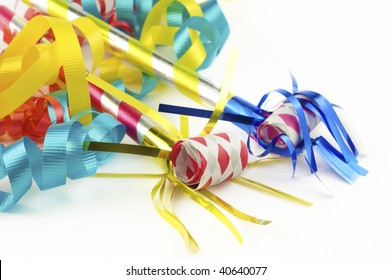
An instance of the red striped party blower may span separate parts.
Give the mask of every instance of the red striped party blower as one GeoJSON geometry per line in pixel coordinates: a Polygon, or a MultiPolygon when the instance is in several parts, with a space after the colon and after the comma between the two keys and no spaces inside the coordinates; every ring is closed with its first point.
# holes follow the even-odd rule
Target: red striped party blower
{"type": "MultiPolygon", "coordinates": [[[[197,249],[198,245],[174,213],[164,202],[166,196],[173,197],[175,191],[179,190],[212,213],[241,241],[242,237],[231,222],[215,205],[215,203],[235,216],[244,220],[263,225],[267,224],[271,221],[256,218],[248,215],[235,208],[206,189],[208,187],[233,178],[239,184],[254,186],[303,204],[310,205],[307,201],[298,198],[243,177],[239,176],[247,165],[248,155],[245,143],[237,136],[225,133],[200,137],[183,138],[180,132],[167,120],[157,112],[115,87],[90,73],[87,78],[91,101],[93,105],[97,110],[110,113],[125,125],[128,135],[136,142],[143,146],[123,144],[94,142],[86,140],[83,145],[85,149],[95,151],[107,151],[136,154],[155,157],[159,159],[166,172],[161,175],[161,179],[152,190],[152,198],[157,211],[180,232],[187,245],[191,248],[197,249]],[[167,178],[176,188],[168,188],[165,183],[167,178]]],[[[0,22],[8,22],[9,26],[14,25],[17,21],[21,27],[23,22],[4,7],[0,7],[0,22]]],[[[121,174],[101,174],[101,176],[122,176],[121,174]]],[[[42,19],[38,17],[29,23],[35,24],[42,19]]],[[[40,44],[38,48],[44,48],[46,44],[40,44]]],[[[148,177],[157,177],[157,175],[144,175],[148,177]]],[[[127,177],[133,174],[122,174],[127,177]]],[[[90,139],[95,139],[93,134],[90,139]]]]}
{"type": "MultiPolygon", "coordinates": [[[[137,67],[146,74],[176,86],[181,92],[195,101],[210,108],[214,108],[214,112],[173,106],[161,105],[160,111],[229,120],[244,130],[249,134],[249,139],[255,140],[265,151],[258,156],[262,157],[271,152],[282,156],[293,157],[293,170],[295,170],[297,155],[306,150],[305,159],[312,173],[318,171],[313,150],[313,145],[330,166],[343,178],[350,183],[354,182],[359,175],[366,175],[367,171],[358,165],[357,157],[358,153],[354,144],[330,103],[321,95],[313,91],[298,91],[296,82],[293,76],[293,93],[283,89],[273,90],[287,99],[279,108],[272,112],[261,109],[269,94],[265,95],[256,106],[239,97],[232,94],[219,98],[220,89],[194,71],[203,66],[203,59],[209,56],[200,38],[209,34],[200,35],[197,26],[198,20],[204,14],[218,13],[216,8],[206,11],[210,7],[216,7],[216,0],[203,2],[202,6],[191,0],[135,1],[136,5],[127,7],[131,12],[143,3],[150,3],[152,8],[145,20],[139,41],[130,37],[107,23],[83,11],[77,4],[59,0],[22,0],[26,3],[49,15],[70,20],[81,17],[86,17],[94,21],[99,27],[103,35],[108,50],[121,59],[137,67]],[[175,63],[152,49],[157,45],[164,44],[177,36],[179,41],[190,46],[175,63]],[[175,25],[169,26],[168,22],[174,11],[182,15],[186,14],[192,21],[183,29],[175,25]],[[336,145],[331,144],[322,135],[312,138],[309,133],[322,121],[333,138],[336,145]],[[202,52],[196,52],[195,48],[200,50],[201,46],[202,52]]],[[[214,31],[214,25],[228,24],[223,17],[215,17],[216,22],[209,23],[208,33],[213,33],[207,41],[214,42],[219,41],[218,37],[227,35],[214,31]]],[[[248,139],[248,150],[252,152],[248,139]]],[[[125,5],[124,1],[116,0],[120,3],[125,5]]],[[[211,128],[207,128],[207,134],[211,128]]]]}

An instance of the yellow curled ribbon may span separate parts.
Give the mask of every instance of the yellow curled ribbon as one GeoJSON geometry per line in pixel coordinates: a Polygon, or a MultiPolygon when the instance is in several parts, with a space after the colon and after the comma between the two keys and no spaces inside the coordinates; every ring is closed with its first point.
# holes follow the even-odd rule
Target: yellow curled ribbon
{"type": "MultiPolygon", "coordinates": [[[[104,53],[104,44],[100,32],[92,22],[85,18],[79,18],[70,23],[64,20],[42,16],[38,16],[33,18],[0,56],[0,78],[2,82],[0,88],[0,119],[11,113],[39,90],[44,85],[52,83],[57,79],[60,68],[63,67],[67,85],[69,106],[71,117],[84,110],[90,110],[91,106],[88,88],[85,78],[86,72],[81,48],[74,27],[80,31],[90,43],[93,65],[92,70],[96,67],[104,53]],[[48,31],[52,30],[55,37],[55,42],[39,45],[35,45],[48,31]],[[4,71],[10,69],[12,71],[4,71]]],[[[92,119],[91,114],[85,114],[81,119],[81,123],[88,124],[92,119]]]]}

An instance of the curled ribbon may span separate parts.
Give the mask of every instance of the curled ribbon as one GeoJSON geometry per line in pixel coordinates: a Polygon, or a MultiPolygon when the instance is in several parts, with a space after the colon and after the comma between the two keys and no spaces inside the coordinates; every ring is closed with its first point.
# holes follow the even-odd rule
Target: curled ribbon
{"type": "Polygon", "coordinates": [[[86,37],[89,42],[93,59],[92,69],[96,68],[98,59],[103,55],[104,47],[100,33],[91,21],[85,19],[75,20],[72,24],[66,21],[41,16],[37,16],[12,40],[7,48],[0,56],[0,77],[2,82],[0,86],[0,114],[6,124],[2,132],[7,132],[13,136],[12,132],[17,128],[21,129],[20,136],[24,135],[27,128],[32,127],[40,127],[40,133],[47,128],[42,152],[30,138],[25,137],[6,147],[1,144],[0,178],[8,176],[11,186],[11,192],[0,192],[0,210],[7,211],[30,189],[33,178],[41,190],[45,190],[65,184],[65,178],[77,179],[94,174],[98,165],[102,164],[109,159],[109,154],[87,151],[83,149],[85,141],[96,141],[121,142],[125,132],[124,126],[108,115],[102,114],[98,116],[87,126],[83,126],[76,118],[80,118],[84,123],[92,117],[90,101],[85,74],[85,68],[78,40],[74,28],[86,37]],[[65,104],[64,100],[52,96],[32,97],[42,86],[56,82],[61,68],[64,72],[65,80],[67,84],[68,96],[65,104]],[[50,28],[56,38],[53,43],[36,44],[50,28]],[[53,122],[60,122],[68,118],[68,109],[75,119],[65,123],[49,126],[53,122]],[[89,109],[85,113],[82,109],[89,109]]]}
{"type": "Polygon", "coordinates": [[[97,166],[108,160],[109,154],[102,154],[90,151],[85,151],[83,148],[84,143],[91,140],[118,143],[121,141],[125,133],[124,126],[107,114],[101,114],[94,119],[88,126],[83,126],[79,121],[73,121],[66,123],[51,126],[46,133],[42,152],[30,138],[24,137],[9,146],[0,145],[0,179],[8,176],[11,187],[11,192],[0,192],[0,211],[6,211],[12,208],[25,194],[31,188],[33,178],[40,190],[45,190],[64,185],[67,176],[72,179],[78,179],[96,174],[97,166]]]}
{"type": "Polygon", "coordinates": [[[0,120],[0,136],[6,134],[14,139],[18,139],[24,136],[26,136],[36,141],[40,141],[45,136],[46,132],[51,125],[55,123],[61,123],[65,121],[64,117],[68,114],[64,114],[64,112],[60,102],[54,96],[44,96],[40,97],[30,97],[23,105],[18,108],[11,114],[0,120]]]}
{"type": "MultiPolygon", "coordinates": [[[[284,96],[288,99],[259,126],[251,132],[254,138],[266,150],[261,156],[272,152],[286,156],[291,156],[293,160],[293,171],[295,171],[296,156],[305,150],[307,156],[305,158],[312,172],[317,172],[317,167],[314,154],[312,147],[315,146],[325,160],[333,170],[349,183],[353,184],[359,176],[366,176],[367,170],[359,166],[357,158],[358,153],[355,146],[343,125],[329,101],[320,94],[313,91],[298,91],[295,78],[292,76],[294,94],[282,89],[274,90],[284,96]],[[328,130],[335,140],[340,150],[333,147],[324,137],[320,135],[315,138],[311,138],[308,125],[316,125],[320,122],[324,123],[328,130]],[[275,124],[280,122],[281,126],[275,124]],[[270,125],[274,123],[274,128],[270,125]]],[[[260,100],[259,106],[262,106],[269,94],[269,93],[260,100]]]]}

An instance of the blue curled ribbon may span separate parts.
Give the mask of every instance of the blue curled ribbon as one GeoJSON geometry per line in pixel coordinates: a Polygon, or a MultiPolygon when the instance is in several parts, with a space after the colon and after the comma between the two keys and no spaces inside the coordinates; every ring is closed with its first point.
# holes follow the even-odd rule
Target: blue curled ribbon
{"type": "MultiPolygon", "coordinates": [[[[298,91],[298,85],[294,75],[290,72],[292,83],[292,93],[283,89],[277,89],[266,94],[262,97],[257,107],[260,109],[267,99],[270,93],[275,92],[279,93],[286,97],[286,102],[290,102],[293,106],[297,114],[303,141],[294,147],[286,135],[278,135],[270,144],[263,141],[258,137],[256,125],[251,127],[249,134],[253,136],[259,145],[266,150],[260,156],[264,156],[271,152],[279,155],[292,157],[293,167],[293,177],[295,172],[297,155],[302,153],[305,148],[307,155],[305,159],[312,173],[317,172],[317,167],[313,149],[313,145],[319,151],[323,158],[332,169],[350,184],[353,184],[359,176],[364,176],[369,172],[358,164],[357,156],[358,152],[355,146],[331,104],[326,98],[317,92],[306,90],[302,91],[298,91]],[[313,139],[310,136],[310,132],[308,129],[304,113],[304,108],[308,109],[316,115],[326,126],[328,130],[336,141],[339,147],[340,151],[334,148],[324,137],[320,136],[313,139]],[[275,146],[279,138],[286,144],[287,148],[282,148],[275,146]]],[[[251,150],[248,138],[248,149],[252,154],[251,150]]]]}
{"type": "Polygon", "coordinates": [[[0,191],[0,211],[6,211],[11,209],[27,192],[31,187],[33,178],[41,191],[57,187],[65,184],[67,175],[72,180],[90,176],[96,173],[97,167],[108,161],[111,154],[84,150],[84,141],[94,141],[120,143],[125,134],[125,127],[109,114],[98,114],[89,125],[84,126],[73,118],[70,122],[52,125],[48,130],[45,137],[42,152],[39,148],[30,138],[24,137],[8,146],[0,145],[0,179],[4,178],[8,176],[11,188],[11,192],[0,191]]]}
{"type": "MultiPolygon", "coordinates": [[[[230,33],[230,29],[227,21],[217,1],[215,0],[209,0],[199,5],[205,17],[198,17],[196,16],[190,17],[184,6],[179,2],[174,1],[169,6],[166,12],[166,16],[168,26],[174,26],[179,28],[174,37],[174,52],[177,59],[180,59],[189,49],[192,45],[189,29],[196,30],[206,51],[206,57],[196,71],[205,69],[212,64],[222,49],[228,38],[230,33]]],[[[133,35],[136,39],[140,39],[145,21],[148,15],[158,1],[156,0],[115,0],[115,12],[117,16],[117,20],[127,22],[131,27],[133,31],[133,35]]],[[[142,88],[140,93],[135,93],[128,89],[124,90],[129,94],[135,98],[140,99],[154,90],[158,83],[158,80],[143,73],[142,88]]],[[[102,17],[99,13],[98,5],[96,0],[81,0],[83,10],[103,20],[108,21],[109,19],[102,17]]]]}
{"type": "MultiPolygon", "coordinates": [[[[230,121],[248,133],[249,137],[247,143],[249,152],[254,155],[250,145],[250,139],[254,140],[265,150],[260,154],[254,156],[263,157],[271,153],[292,158],[293,172],[293,177],[295,173],[297,160],[298,155],[306,151],[305,159],[312,173],[317,172],[317,166],[315,157],[313,147],[317,149],[323,158],[333,170],[349,183],[352,184],[360,176],[364,176],[369,172],[358,164],[357,156],[358,152],[355,146],[335,111],[332,104],[324,97],[319,93],[312,91],[298,91],[298,86],[295,77],[290,73],[292,81],[292,92],[282,89],[276,89],[263,95],[257,106],[256,106],[237,96],[232,97],[227,103],[223,113],[220,118],[221,120],[230,121]],[[296,147],[286,135],[282,134],[275,137],[269,144],[258,137],[257,128],[270,116],[272,112],[261,109],[268,97],[272,92],[276,92],[282,95],[287,99],[283,102],[291,103],[296,112],[303,140],[296,147]],[[322,136],[311,138],[304,113],[304,108],[314,113],[325,125],[338,144],[339,150],[335,148],[322,136]],[[282,140],[287,148],[277,147],[278,140],[282,140]]],[[[160,104],[159,111],[162,112],[208,118],[212,115],[212,111],[170,105],[164,104],[160,104]]]]}

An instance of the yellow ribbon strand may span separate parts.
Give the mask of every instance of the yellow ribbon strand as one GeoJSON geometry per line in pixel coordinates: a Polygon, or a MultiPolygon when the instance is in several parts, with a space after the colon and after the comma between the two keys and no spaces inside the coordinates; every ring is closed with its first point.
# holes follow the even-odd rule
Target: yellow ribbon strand
{"type": "Polygon", "coordinates": [[[186,185],[175,176],[172,168],[170,167],[167,175],[172,184],[185,194],[187,196],[214,215],[218,220],[228,228],[241,245],[243,240],[241,235],[232,222],[209,200],[200,193],[194,190],[186,185]]]}
{"type": "Polygon", "coordinates": [[[181,134],[184,138],[188,138],[189,136],[189,116],[185,115],[181,115],[180,118],[180,130],[181,134]]]}
{"type": "Polygon", "coordinates": [[[160,180],[156,183],[151,192],[151,198],[153,202],[155,208],[159,215],[176,229],[184,240],[184,242],[190,251],[195,252],[199,251],[199,247],[198,244],[194,238],[189,232],[171,208],[172,208],[173,199],[175,191],[175,188],[168,188],[166,185],[166,181],[167,179],[166,174],[135,174],[113,173],[98,173],[94,175],[94,177],[103,178],[101,177],[112,178],[147,178],[152,179],[159,178],[160,180]],[[169,205],[165,205],[165,196],[168,196],[170,198],[169,205]]]}
{"type": "Polygon", "coordinates": [[[267,157],[251,162],[250,161],[247,165],[247,167],[252,167],[257,166],[270,164],[280,162],[281,160],[285,160],[285,159],[289,160],[291,158],[285,158],[277,156],[278,157],[267,157]]]}
{"type": "Polygon", "coordinates": [[[215,126],[219,119],[224,109],[229,97],[231,83],[233,75],[234,69],[234,65],[236,61],[237,55],[237,50],[232,48],[229,58],[228,64],[226,68],[224,78],[218,99],[212,114],[203,130],[200,135],[202,136],[210,133],[215,126]]]}
{"type": "MultiPolygon", "coordinates": [[[[72,25],[60,19],[51,18],[47,17],[48,20],[53,32],[59,46],[59,54],[61,58],[67,85],[69,109],[71,117],[82,111],[91,110],[90,98],[87,84],[84,78],[86,73],[83,62],[84,60],[76,34],[72,25]]],[[[92,114],[85,114],[78,120],[84,124],[87,124],[91,122],[92,118],[92,114]]]]}
{"type": "Polygon", "coordinates": [[[89,49],[91,50],[91,60],[92,64],[90,69],[86,64],[84,68],[91,72],[92,72],[98,67],[101,61],[104,56],[105,50],[105,46],[103,38],[101,33],[99,29],[91,20],[84,17],[80,17],[72,21],[73,26],[78,29],[78,30],[87,41],[89,45],[89,49]]]}
{"type": "Polygon", "coordinates": [[[276,189],[256,181],[240,176],[237,177],[232,179],[232,181],[242,185],[254,188],[258,190],[261,190],[284,198],[292,201],[298,203],[308,206],[312,206],[314,204],[313,203],[303,199],[297,197],[282,191],[276,189]]]}
{"type": "Polygon", "coordinates": [[[198,191],[212,201],[224,209],[231,214],[240,219],[257,224],[263,225],[267,225],[272,222],[271,221],[258,218],[247,214],[234,207],[222,199],[206,189],[202,189],[198,191]]]}
{"type": "Polygon", "coordinates": [[[56,48],[49,48],[28,70],[21,75],[19,79],[6,89],[0,93],[0,119],[10,114],[25,102],[32,96],[59,70],[61,63],[56,48]]]}
{"type": "Polygon", "coordinates": [[[166,188],[166,177],[162,177],[160,181],[156,184],[151,193],[151,199],[153,200],[155,209],[161,216],[163,218],[175,228],[179,232],[183,239],[187,247],[192,251],[198,251],[199,249],[198,245],[196,241],[186,228],[175,214],[167,209],[164,204],[163,199],[164,201],[164,195],[166,188]]]}
{"type": "Polygon", "coordinates": [[[23,61],[23,56],[16,56],[18,57],[14,57],[6,58],[2,59],[0,65],[0,80],[2,81],[0,84],[0,91],[1,91],[7,88],[14,80],[16,75],[18,75],[19,76],[22,69],[23,61]]]}
{"type": "Polygon", "coordinates": [[[189,30],[191,37],[192,44],[190,47],[184,54],[176,63],[180,65],[183,65],[195,71],[199,68],[207,55],[203,44],[202,41],[199,36],[198,32],[197,32],[193,30],[189,30]]]}
{"type": "Polygon", "coordinates": [[[146,31],[143,37],[141,37],[141,42],[150,48],[153,49],[158,45],[173,45],[174,43],[174,38],[175,34],[179,29],[178,27],[164,26],[152,26],[147,29],[145,28],[142,30],[146,31]]]}
{"type": "MultiPolygon", "coordinates": [[[[0,92],[1,92],[17,81],[23,73],[31,67],[51,46],[51,44],[45,43],[31,46],[24,55],[3,58],[0,63],[0,81],[2,81],[0,85],[0,92]]],[[[53,71],[53,75],[48,80],[45,84],[53,84],[60,80],[58,78],[58,71],[53,71]]]]}
{"type": "Polygon", "coordinates": [[[131,85],[133,86],[138,85],[142,86],[142,72],[136,69],[132,69],[124,64],[118,57],[113,56],[101,61],[99,70],[100,74],[99,75],[102,79],[108,82],[112,82],[120,77],[126,86],[131,85]]]}

